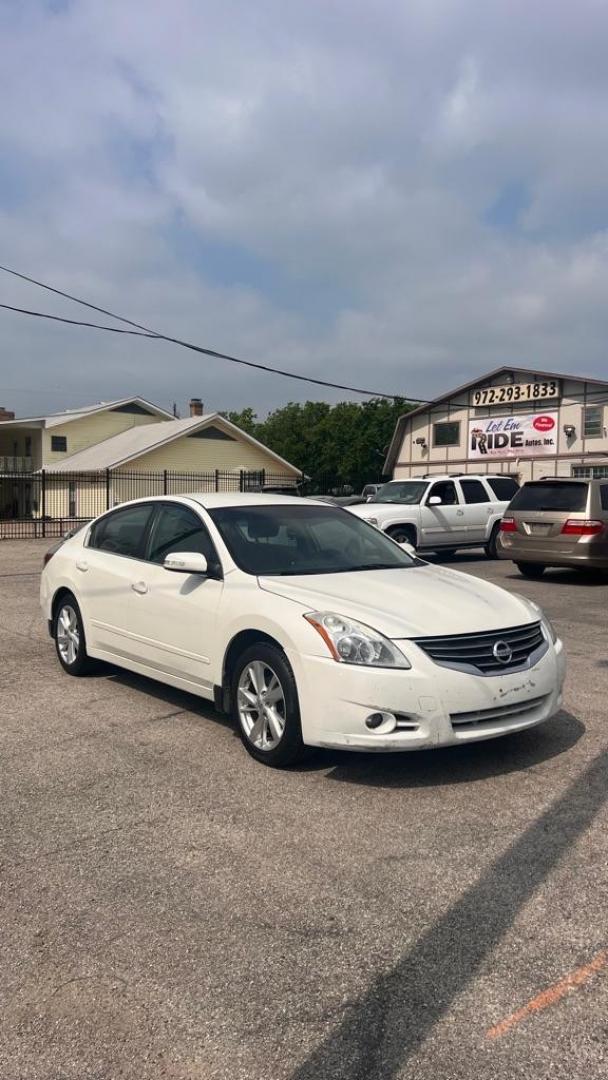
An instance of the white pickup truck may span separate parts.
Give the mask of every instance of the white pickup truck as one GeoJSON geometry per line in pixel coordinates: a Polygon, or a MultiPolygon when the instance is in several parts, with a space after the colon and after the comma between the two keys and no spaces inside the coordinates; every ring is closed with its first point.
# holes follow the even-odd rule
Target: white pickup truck
{"type": "Polygon", "coordinates": [[[398,542],[407,542],[418,550],[438,550],[452,552],[460,548],[484,546],[488,557],[496,559],[496,544],[500,521],[510,501],[518,489],[518,484],[512,477],[503,475],[450,475],[446,474],[391,481],[385,484],[372,501],[347,507],[348,511],[361,517],[385,532],[398,542]]]}

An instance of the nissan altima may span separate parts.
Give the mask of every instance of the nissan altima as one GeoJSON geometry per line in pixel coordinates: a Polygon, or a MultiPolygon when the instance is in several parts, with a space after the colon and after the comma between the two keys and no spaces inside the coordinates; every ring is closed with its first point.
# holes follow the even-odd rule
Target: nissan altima
{"type": "Polygon", "coordinates": [[[62,667],[69,675],[85,675],[96,661],[104,660],[201,696],[231,715],[247,750],[255,759],[276,767],[296,762],[307,745],[369,751],[401,751],[488,739],[533,726],[550,718],[560,707],[565,668],[563,644],[541,609],[530,600],[449,568],[431,566],[363,520],[341,508],[294,497],[257,494],[192,494],[139,500],[109,510],[49,553],[41,578],[41,604],[62,667]]]}

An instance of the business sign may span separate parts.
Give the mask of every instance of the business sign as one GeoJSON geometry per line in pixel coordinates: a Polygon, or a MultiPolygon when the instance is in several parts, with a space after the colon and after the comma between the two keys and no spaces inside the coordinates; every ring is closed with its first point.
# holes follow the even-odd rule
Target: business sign
{"type": "Polygon", "coordinates": [[[468,458],[478,460],[485,460],[489,458],[550,456],[557,454],[558,422],[558,412],[539,412],[530,414],[469,420],[468,458]]]}
{"type": "Polygon", "coordinates": [[[478,388],[471,392],[471,405],[475,407],[493,406],[503,404],[507,405],[513,402],[530,402],[533,407],[542,401],[560,396],[560,382],[556,379],[549,379],[532,382],[497,385],[478,388]]]}

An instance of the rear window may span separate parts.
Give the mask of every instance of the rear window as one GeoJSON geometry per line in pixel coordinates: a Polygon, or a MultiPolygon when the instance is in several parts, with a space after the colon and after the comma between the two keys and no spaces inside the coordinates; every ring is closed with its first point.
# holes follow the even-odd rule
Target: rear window
{"type": "Polygon", "coordinates": [[[602,485],[600,489],[601,497],[601,503],[602,509],[608,511],[608,485],[602,485]]]}
{"type": "Polygon", "coordinates": [[[506,502],[510,501],[519,489],[517,482],[511,477],[488,477],[487,482],[494,493],[498,501],[502,501],[506,502]]]}
{"type": "Polygon", "coordinates": [[[526,483],[517,493],[511,503],[509,509],[514,512],[525,511],[553,511],[576,512],[585,510],[587,503],[588,485],[584,483],[563,482],[557,481],[543,481],[526,483]]]}

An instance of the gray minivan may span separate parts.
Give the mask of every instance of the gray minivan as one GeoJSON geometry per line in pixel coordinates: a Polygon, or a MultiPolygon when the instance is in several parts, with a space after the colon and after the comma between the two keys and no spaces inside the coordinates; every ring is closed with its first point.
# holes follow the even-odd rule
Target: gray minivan
{"type": "Polygon", "coordinates": [[[608,570],[608,480],[555,478],[526,482],[513,497],[501,522],[496,552],[500,558],[513,560],[522,574],[527,577],[539,578],[547,567],[565,567],[586,570],[608,570]]]}

